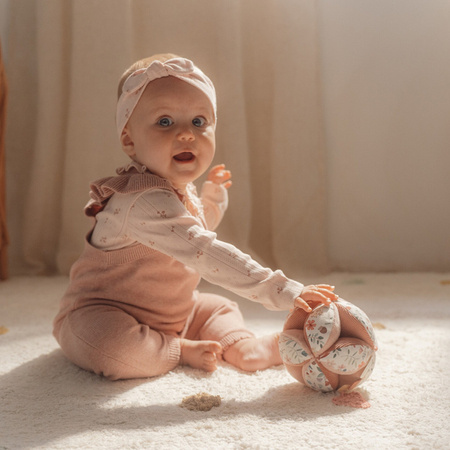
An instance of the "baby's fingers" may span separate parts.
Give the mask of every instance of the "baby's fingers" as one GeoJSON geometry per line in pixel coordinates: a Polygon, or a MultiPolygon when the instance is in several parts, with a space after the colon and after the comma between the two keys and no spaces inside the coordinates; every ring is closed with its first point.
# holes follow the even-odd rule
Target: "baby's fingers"
{"type": "Polygon", "coordinates": [[[225,169],[225,165],[223,164],[219,164],[221,165],[214,166],[210,171],[208,175],[208,181],[211,181],[217,184],[222,184],[225,188],[229,188],[231,186],[231,182],[229,181],[231,178],[231,173],[230,171],[225,169]]]}
{"type": "Polygon", "coordinates": [[[223,170],[225,168],[225,164],[221,163],[223,164],[219,164],[214,166],[210,169],[210,173],[211,172],[219,170],[223,170]]]}
{"type": "Polygon", "coordinates": [[[226,172],[230,174],[231,176],[231,173],[227,170],[225,168],[225,164],[220,164],[211,168],[209,172],[209,176],[213,177],[218,176],[226,172]]]}
{"type": "Polygon", "coordinates": [[[325,285],[309,285],[304,288],[300,296],[304,301],[309,302],[317,302],[329,305],[332,301],[336,301],[340,297],[332,291],[334,288],[333,286],[325,285]]]}
{"type": "Polygon", "coordinates": [[[300,308],[304,310],[309,313],[310,312],[312,311],[312,308],[309,306],[307,302],[300,297],[297,297],[295,300],[294,305],[295,307],[300,308]]]}
{"type": "Polygon", "coordinates": [[[301,295],[304,298],[303,294],[310,295],[308,296],[313,295],[325,296],[333,300],[337,299],[339,296],[332,291],[336,288],[334,286],[324,285],[310,285],[305,287],[301,295]]]}
{"type": "Polygon", "coordinates": [[[332,286],[327,284],[319,284],[317,285],[313,285],[314,287],[319,288],[325,289],[330,291],[334,291],[335,287],[336,286],[332,286]]]}

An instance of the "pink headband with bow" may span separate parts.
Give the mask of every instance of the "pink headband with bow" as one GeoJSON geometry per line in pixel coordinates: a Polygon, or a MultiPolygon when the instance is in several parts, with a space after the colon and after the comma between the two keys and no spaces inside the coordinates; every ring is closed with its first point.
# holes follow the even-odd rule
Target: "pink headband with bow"
{"type": "Polygon", "coordinates": [[[199,89],[207,95],[213,107],[215,116],[216,116],[216,95],[214,86],[210,79],[190,60],[183,58],[173,58],[164,62],[154,61],[146,68],[136,70],[125,81],[122,89],[122,93],[117,103],[116,120],[117,130],[120,137],[125,126],[132,114],[147,85],[155,79],[172,76],[184,81],[199,89]]]}

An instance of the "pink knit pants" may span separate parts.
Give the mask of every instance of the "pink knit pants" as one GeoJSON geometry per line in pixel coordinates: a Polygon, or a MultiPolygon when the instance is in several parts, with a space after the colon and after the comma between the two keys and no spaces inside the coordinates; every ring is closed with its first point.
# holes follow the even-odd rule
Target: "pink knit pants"
{"type": "Polygon", "coordinates": [[[72,311],[60,322],[55,325],[54,334],[67,358],[80,367],[113,380],[156,376],[167,372],[178,366],[180,359],[180,338],[195,340],[211,340],[219,342],[225,349],[239,340],[254,336],[245,327],[242,315],[237,304],[223,297],[211,294],[199,294],[199,298],[186,322],[184,330],[178,334],[158,331],[147,325],[139,323],[135,318],[117,307],[108,305],[98,305],[88,306],[72,311]]]}

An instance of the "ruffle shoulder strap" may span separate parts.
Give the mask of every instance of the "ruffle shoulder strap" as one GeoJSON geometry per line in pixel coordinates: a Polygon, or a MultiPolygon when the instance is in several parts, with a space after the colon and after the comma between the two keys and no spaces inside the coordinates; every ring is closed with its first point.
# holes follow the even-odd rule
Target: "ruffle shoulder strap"
{"type": "Polygon", "coordinates": [[[84,209],[86,215],[92,217],[102,211],[111,196],[117,193],[130,194],[154,188],[161,188],[173,191],[173,189],[168,181],[156,175],[148,173],[126,173],[116,176],[102,178],[91,183],[90,186],[90,200],[87,204],[84,209]]]}

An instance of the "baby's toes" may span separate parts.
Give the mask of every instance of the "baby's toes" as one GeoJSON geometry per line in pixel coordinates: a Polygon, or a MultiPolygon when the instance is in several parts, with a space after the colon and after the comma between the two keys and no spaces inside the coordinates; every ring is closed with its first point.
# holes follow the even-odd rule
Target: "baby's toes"
{"type": "Polygon", "coordinates": [[[207,352],[215,354],[218,353],[222,353],[222,347],[218,342],[210,341],[206,344],[204,351],[207,352]]]}
{"type": "Polygon", "coordinates": [[[203,369],[209,372],[214,372],[217,368],[217,358],[215,354],[215,353],[206,352],[203,356],[203,369]]]}

